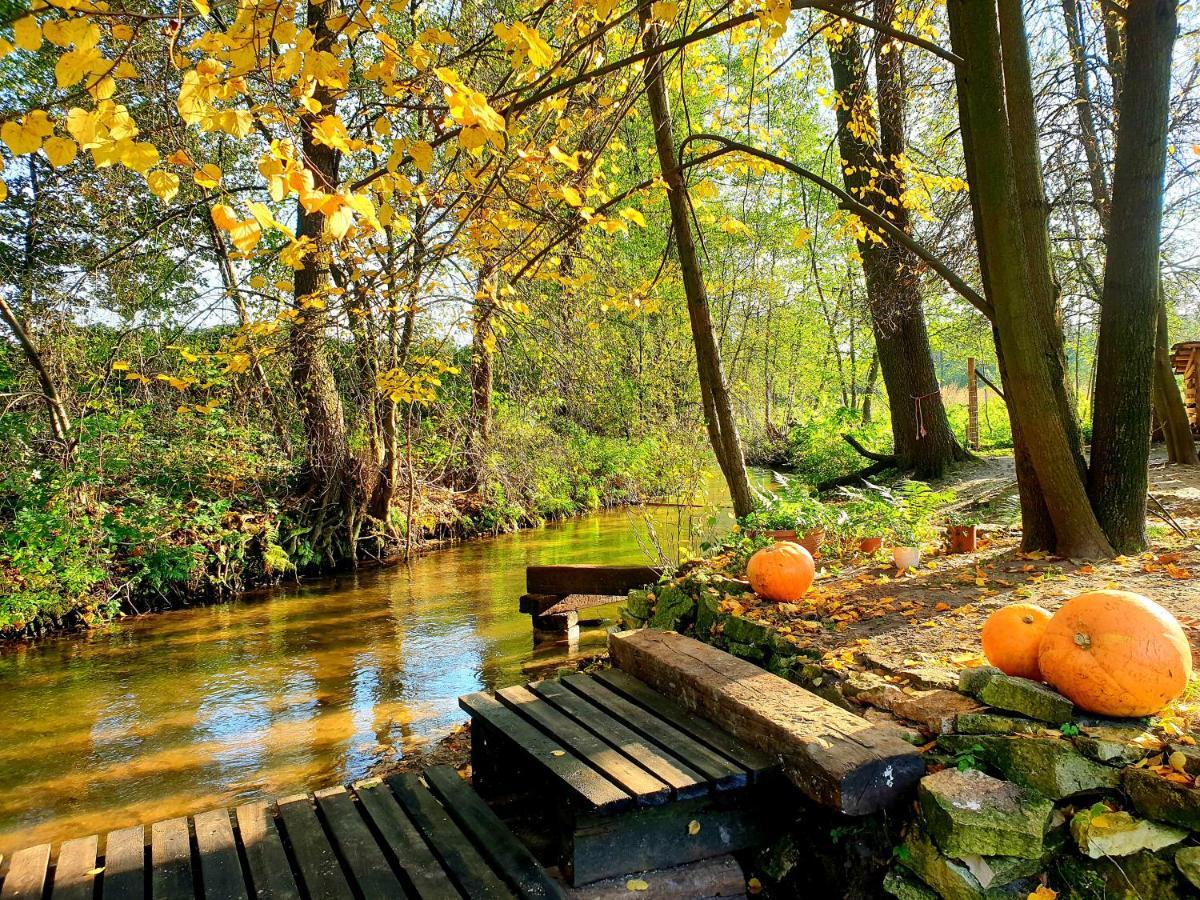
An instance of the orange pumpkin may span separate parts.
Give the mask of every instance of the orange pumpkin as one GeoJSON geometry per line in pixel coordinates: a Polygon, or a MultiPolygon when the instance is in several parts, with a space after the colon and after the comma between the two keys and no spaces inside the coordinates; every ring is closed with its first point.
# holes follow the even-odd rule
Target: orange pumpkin
{"type": "Polygon", "coordinates": [[[765,598],[778,602],[793,602],[801,599],[810,587],[815,576],[815,566],[813,558],[809,551],[798,544],[787,542],[779,542],[771,546],[761,549],[754,553],[747,566],[747,576],[753,590],[765,598]]]}
{"type": "Polygon", "coordinates": [[[1048,611],[1034,604],[1020,603],[1004,607],[992,613],[983,626],[980,634],[984,655],[991,664],[1006,674],[1040,681],[1042,677],[1039,667],[1039,653],[1045,628],[1052,616],[1048,611]]]}
{"type": "Polygon", "coordinates": [[[1190,677],[1192,665],[1190,645],[1180,625],[1170,613],[1143,595],[1117,590],[1101,590],[1080,595],[1068,601],[1054,615],[1045,630],[1039,656],[1039,665],[1044,679],[1083,710],[1107,716],[1133,717],[1154,714],[1183,693],[1190,677]]]}

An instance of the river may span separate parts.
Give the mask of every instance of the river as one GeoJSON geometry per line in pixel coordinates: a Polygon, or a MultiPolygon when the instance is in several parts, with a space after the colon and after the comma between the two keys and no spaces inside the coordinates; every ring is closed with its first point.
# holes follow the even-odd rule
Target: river
{"type": "Polygon", "coordinates": [[[527,564],[655,562],[651,529],[672,559],[679,542],[730,524],[727,512],[717,522],[702,508],[649,507],[604,511],[534,529],[459,544],[418,557],[410,564],[276,589],[264,596],[120,621],[91,630],[0,650],[0,687],[4,717],[0,732],[0,855],[27,846],[355,780],[441,736],[466,717],[456,707],[459,694],[526,681],[571,656],[600,648],[616,607],[587,612],[601,621],[583,629],[577,646],[558,643],[534,647],[529,617],[516,611],[527,564]]]}

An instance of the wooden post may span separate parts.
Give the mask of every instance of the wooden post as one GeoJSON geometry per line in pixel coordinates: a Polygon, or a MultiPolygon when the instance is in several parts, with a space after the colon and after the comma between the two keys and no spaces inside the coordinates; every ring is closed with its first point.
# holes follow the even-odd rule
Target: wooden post
{"type": "Polygon", "coordinates": [[[978,390],[976,372],[976,359],[972,357],[967,359],[968,412],[967,433],[967,444],[970,450],[980,450],[978,407],[978,390]]]}

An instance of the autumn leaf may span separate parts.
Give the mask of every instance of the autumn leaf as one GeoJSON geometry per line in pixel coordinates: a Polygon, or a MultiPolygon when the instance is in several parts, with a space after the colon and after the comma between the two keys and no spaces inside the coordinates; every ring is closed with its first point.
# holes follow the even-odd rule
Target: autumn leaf
{"type": "Polygon", "coordinates": [[[632,892],[643,892],[649,890],[649,885],[644,879],[629,879],[626,883],[626,890],[632,892]]]}
{"type": "Polygon", "coordinates": [[[223,175],[222,170],[214,164],[209,163],[201,167],[193,174],[193,178],[196,184],[203,188],[213,188],[217,187],[221,180],[223,175]]]}

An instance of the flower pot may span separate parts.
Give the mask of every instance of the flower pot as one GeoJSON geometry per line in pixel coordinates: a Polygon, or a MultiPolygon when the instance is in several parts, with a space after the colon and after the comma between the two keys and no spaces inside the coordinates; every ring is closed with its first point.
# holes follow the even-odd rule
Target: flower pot
{"type": "Polygon", "coordinates": [[[950,552],[959,554],[974,552],[977,548],[977,525],[954,525],[947,528],[947,535],[950,552]]]}
{"type": "Polygon", "coordinates": [[[797,532],[793,530],[750,529],[746,531],[746,536],[752,539],[762,536],[771,538],[776,541],[786,541],[797,542],[797,532]]]}
{"type": "Polygon", "coordinates": [[[862,538],[859,543],[859,551],[865,554],[873,554],[879,551],[882,545],[883,538],[879,536],[862,538]]]}
{"type": "Polygon", "coordinates": [[[826,530],[823,528],[817,528],[809,531],[800,539],[796,541],[807,550],[815,558],[819,553],[819,549],[826,536],[826,530]]]}
{"type": "Polygon", "coordinates": [[[896,547],[891,549],[893,561],[898,571],[904,571],[910,568],[914,568],[920,563],[921,551],[919,547],[896,547]]]}

